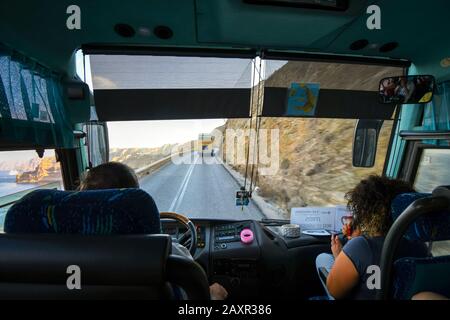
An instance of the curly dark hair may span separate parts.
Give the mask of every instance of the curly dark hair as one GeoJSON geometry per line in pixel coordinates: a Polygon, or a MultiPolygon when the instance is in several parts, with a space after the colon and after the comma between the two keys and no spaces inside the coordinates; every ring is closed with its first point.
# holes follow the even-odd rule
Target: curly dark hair
{"type": "Polygon", "coordinates": [[[386,177],[372,175],[363,180],[345,195],[346,200],[348,201],[347,206],[353,212],[354,216],[352,227],[357,228],[364,234],[369,236],[380,235],[386,235],[392,223],[390,215],[391,202],[397,195],[415,191],[410,184],[404,181],[396,179],[390,179],[386,177]]]}
{"type": "Polygon", "coordinates": [[[133,169],[123,163],[115,162],[109,162],[97,166],[87,171],[79,186],[79,190],[111,189],[120,188],[139,188],[139,183],[133,169]]]}

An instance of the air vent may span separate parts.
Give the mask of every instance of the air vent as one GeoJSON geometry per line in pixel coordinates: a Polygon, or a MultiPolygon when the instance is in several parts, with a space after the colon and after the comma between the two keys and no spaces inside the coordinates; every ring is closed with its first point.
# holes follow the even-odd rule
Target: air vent
{"type": "Polygon", "coordinates": [[[379,51],[384,53],[392,51],[398,47],[398,42],[390,42],[383,45],[379,48],[379,51]]]}
{"type": "Polygon", "coordinates": [[[154,28],[154,33],[156,37],[166,40],[172,38],[173,34],[173,33],[172,29],[166,26],[158,26],[154,28]]]}
{"type": "Polygon", "coordinates": [[[114,31],[118,34],[123,37],[129,38],[134,36],[135,35],[135,31],[133,27],[127,24],[116,24],[114,27],[114,31]]]}
{"type": "Polygon", "coordinates": [[[363,49],[364,48],[369,44],[368,40],[364,39],[361,39],[354,42],[350,45],[350,49],[354,51],[363,49]]]}

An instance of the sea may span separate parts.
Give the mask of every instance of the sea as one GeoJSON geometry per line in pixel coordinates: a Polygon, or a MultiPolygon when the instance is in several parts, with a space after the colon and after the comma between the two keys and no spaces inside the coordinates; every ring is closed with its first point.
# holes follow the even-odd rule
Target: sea
{"type": "Polygon", "coordinates": [[[0,171],[0,198],[4,196],[12,194],[21,191],[32,188],[37,186],[37,184],[18,184],[14,181],[16,180],[15,174],[10,174],[10,171],[0,171]]]}

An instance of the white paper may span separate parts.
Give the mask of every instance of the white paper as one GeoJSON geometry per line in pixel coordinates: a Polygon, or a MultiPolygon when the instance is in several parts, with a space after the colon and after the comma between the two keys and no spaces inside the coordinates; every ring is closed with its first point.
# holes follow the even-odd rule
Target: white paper
{"type": "Polygon", "coordinates": [[[341,217],[351,215],[350,211],[348,210],[346,206],[336,206],[334,207],[307,207],[291,208],[291,223],[300,225],[301,230],[328,230],[338,232],[342,231],[342,224],[341,217]]]}
{"type": "Polygon", "coordinates": [[[291,208],[291,223],[300,225],[301,230],[323,229],[328,230],[333,230],[334,227],[335,207],[302,207],[298,208],[291,208]]]}
{"type": "Polygon", "coordinates": [[[351,213],[347,208],[346,206],[338,205],[340,206],[336,206],[335,219],[334,228],[333,230],[337,232],[339,232],[341,231],[343,226],[342,221],[342,217],[351,215],[351,213]]]}
{"type": "Polygon", "coordinates": [[[318,236],[329,236],[332,234],[326,230],[322,229],[318,230],[303,230],[302,233],[307,235],[318,236]]]}

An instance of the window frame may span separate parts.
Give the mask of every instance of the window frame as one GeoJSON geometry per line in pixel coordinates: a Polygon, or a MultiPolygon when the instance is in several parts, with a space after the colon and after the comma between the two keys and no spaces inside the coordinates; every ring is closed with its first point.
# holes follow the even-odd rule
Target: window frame
{"type": "Polygon", "coordinates": [[[440,146],[432,144],[426,143],[421,142],[423,141],[409,141],[406,147],[407,158],[405,158],[401,178],[406,181],[414,185],[416,178],[417,173],[424,150],[429,149],[450,149],[450,146],[440,146]]]}

